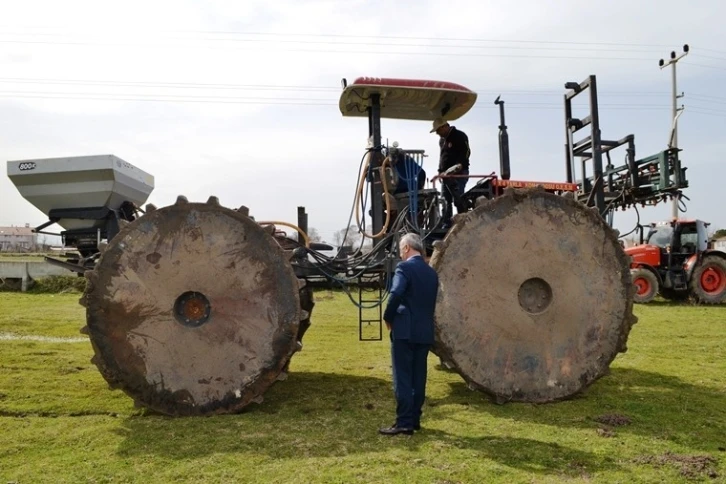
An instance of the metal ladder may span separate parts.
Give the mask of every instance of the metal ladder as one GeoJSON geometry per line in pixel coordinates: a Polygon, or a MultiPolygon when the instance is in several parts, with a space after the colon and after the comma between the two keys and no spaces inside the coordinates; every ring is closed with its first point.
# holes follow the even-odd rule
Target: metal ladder
{"type": "Polygon", "coordinates": [[[383,284],[377,284],[377,287],[366,287],[371,284],[364,280],[362,275],[358,277],[358,297],[359,319],[359,341],[381,341],[383,334],[382,325],[383,327],[383,305],[382,301],[383,295],[383,284]],[[374,326],[378,325],[377,335],[364,337],[364,327],[374,326]],[[377,298],[373,298],[373,294],[377,294],[377,298]]]}

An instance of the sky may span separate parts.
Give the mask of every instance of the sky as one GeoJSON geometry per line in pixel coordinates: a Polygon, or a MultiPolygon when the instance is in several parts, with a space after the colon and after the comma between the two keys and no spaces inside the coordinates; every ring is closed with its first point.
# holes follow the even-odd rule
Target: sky
{"type": "MultiPolygon", "coordinates": [[[[231,208],[247,205],[257,220],[296,221],[297,206],[306,206],[310,224],[329,242],[348,221],[360,161],[367,143],[367,120],[342,117],[337,106],[341,80],[365,76],[445,80],[462,84],[479,93],[476,107],[453,124],[468,134],[471,145],[471,173],[486,174],[499,170],[497,139],[499,119],[494,100],[499,94],[506,102],[513,180],[565,181],[563,104],[564,84],[597,75],[602,135],[607,140],[634,134],[638,158],[666,149],[671,121],[671,70],[658,68],[658,60],[688,44],[691,52],[678,63],[678,91],[684,93],[678,140],[690,184],[685,216],[710,221],[712,229],[726,228],[722,189],[726,175],[726,34],[720,21],[726,14],[726,3],[706,0],[686,4],[669,0],[588,2],[530,0],[517,2],[431,1],[326,0],[221,2],[176,0],[147,2],[33,1],[0,3],[0,159],[4,161],[111,153],[154,175],[156,185],[148,201],[158,206],[172,204],[180,193],[192,201],[206,201],[211,194],[231,208]]],[[[424,169],[435,173],[439,146],[428,122],[382,120],[383,139],[411,149],[426,149],[424,169]]],[[[20,196],[4,170],[0,178],[0,225],[42,224],[47,218],[20,196]]],[[[642,223],[671,217],[670,203],[616,214],[614,226],[623,232],[631,231],[639,216],[642,223]]],[[[624,151],[614,153],[614,164],[623,161],[624,151]]]]}

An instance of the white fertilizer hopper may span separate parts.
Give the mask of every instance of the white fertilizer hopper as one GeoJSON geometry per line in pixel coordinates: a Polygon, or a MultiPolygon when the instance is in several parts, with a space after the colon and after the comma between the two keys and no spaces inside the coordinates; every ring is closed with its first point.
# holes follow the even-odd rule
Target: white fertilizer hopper
{"type": "Polygon", "coordinates": [[[154,179],[152,175],[113,155],[87,156],[8,161],[7,166],[8,176],[23,197],[49,217],[53,221],[68,231],[103,228],[105,223],[104,217],[94,217],[93,214],[120,210],[123,204],[131,203],[138,207],[144,204],[154,188],[154,179]]]}

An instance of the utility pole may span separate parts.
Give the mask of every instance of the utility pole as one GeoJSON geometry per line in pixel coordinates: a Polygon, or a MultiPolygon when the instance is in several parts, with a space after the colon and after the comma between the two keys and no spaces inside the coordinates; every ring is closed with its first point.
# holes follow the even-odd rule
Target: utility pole
{"type": "MultiPolygon", "coordinates": [[[[669,147],[674,148],[678,148],[677,128],[678,112],[684,108],[677,108],[677,101],[679,97],[684,97],[683,93],[679,96],[677,92],[676,64],[679,60],[687,55],[689,51],[689,47],[686,43],[683,47],[683,53],[678,56],[674,50],[670,54],[670,58],[666,63],[663,58],[659,60],[659,66],[662,69],[668,66],[672,66],[672,128],[669,143],[669,147]]],[[[674,219],[678,219],[678,210],[679,196],[673,197],[672,216],[674,219]]],[[[674,172],[674,181],[676,176],[674,172]]]]}

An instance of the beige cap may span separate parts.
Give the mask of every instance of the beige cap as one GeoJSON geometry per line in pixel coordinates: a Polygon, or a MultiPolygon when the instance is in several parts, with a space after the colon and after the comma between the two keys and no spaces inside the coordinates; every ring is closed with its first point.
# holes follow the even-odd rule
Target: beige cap
{"type": "Polygon", "coordinates": [[[433,122],[433,127],[430,132],[430,133],[434,133],[437,129],[447,124],[448,123],[441,118],[436,118],[433,122]]]}

